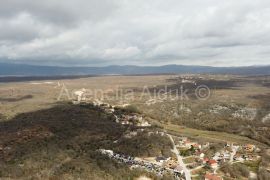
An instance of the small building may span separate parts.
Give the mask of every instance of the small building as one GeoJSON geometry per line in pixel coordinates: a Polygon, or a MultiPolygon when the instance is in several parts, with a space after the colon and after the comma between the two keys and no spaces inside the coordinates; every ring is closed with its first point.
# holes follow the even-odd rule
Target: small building
{"type": "Polygon", "coordinates": [[[164,156],[158,156],[160,157],[156,157],[156,161],[161,163],[165,162],[171,158],[162,157],[164,156]]]}
{"type": "Polygon", "coordinates": [[[177,162],[173,160],[170,159],[168,160],[165,162],[164,161],[164,166],[168,168],[175,169],[177,166],[177,162]]]}
{"type": "Polygon", "coordinates": [[[120,118],[118,116],[114,115],[115,119],[115,122],[118,123],[120,122],[120,118]]]}
{"type": "Polygon", "coordinates": [[[208,141],[207,143],[202,145],[202,149],[205,149],[209,147],[210,145],[210,143],[208,141]]]}
{"type": "Polygon", "coordinates": [[[86,89],[83,88],[83,89],[75,91],[73,94],[77,97],[77,101],[80,102],[83,100],[85,100],[85,98],[84,94],[86,93],[86,89]]]}
{"type": "Polygon", "coordinates": [[[245,160],[242,156],[241,154],[236,154],[233,158],[234,160],[242,162],[245,160]]]}
{"type": "Polygon", "coordinates": [[[192,146],[196,149],[201,149],[202,146],[200,144],[194,143],[192,146]]]}
{"type": "Polygon", "coordinates": [[[248,144],[244,146],[243,145],[243,149],[248,152],[253,152],[255,149],[255,145],[250,144],[248,144]]]}
{"type": "Polygon", "coordinates": [[[206,175],[205,173],[205,180],[223,180],[223,178],[215,174],[211,174],[207,173],[206,175]]]}
{"type": "Polygon", "coordinates": [[[103,154],[105,154],[109,156],[110,157],[112,157],[114,153],[112,152],[114,151],[110,150],[100,149],[99,151],[103,154]]]}
{"type": "Polygon", "coordinates": [[[226,159],[230,159],[230,154],[226,152],[223,154],[223,158],[226,159]]]}
{"type": "Polygon", "coordinates": [[[204,153],[200,153],[199,155],[200,159],[203,159],[205,155],[204,153]]]}
{"type": "Polygon", "coordinates": [[[152,125],[150,124],[146,121],[144,121],[139,123],[138,122],[137,126],[146,127],[150,127],[152,125]]]}
{"type": "Polygon", "coordinates": [[[183,168],[182,166],[178,165],[174,168],[174,172],[176,172],[182,174],[184,173],[183,168]]]}
{"type": "Polygon", "coordinates": [[[198,147],[196,143],[192,142],[188,141],[190,140],[185,140],[187,141],[184,141],[184,146],[187,148],[191,148],[193,145],[194,149],[196,147],[198,147]]]}
{"type": "Polygon", "coordinates": [[[163,136],[166,134],[164,132],[160,132],[160,135],[163,136]]]}
{"type": "Polygon", "coordinates": [[[114,110],[113,108],[105,108],[105,112],[111,114],[115,111],[114,110]]]}
{"type": "Polygon", "coordinates": [[[208,158],[204,158],[203,161],[204,165],[205,164],[209,162],[209,159],[208,158]]]}
{"type": "Polygon", "coordinates": [[[218,166],[217,161],[213,159],[212,159],[208,161],[208,165],[209,164],[211,168],[216,169],[218,166]]]}
{"type": "Polygon", "coordinates": [[[125,120],[121,122],[122,125],[126,125],[130,124],[128,120],[125,120]]]}

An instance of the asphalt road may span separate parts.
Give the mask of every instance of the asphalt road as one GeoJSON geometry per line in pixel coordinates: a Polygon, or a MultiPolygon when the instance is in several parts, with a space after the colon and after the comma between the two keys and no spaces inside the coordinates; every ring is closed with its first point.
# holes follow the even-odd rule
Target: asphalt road
{"type": "Polygon", "coordinates": [[[173,139],[171,135],[169,134],[167,134],[171,141],[173,145],[172,153],[173,152],[176,154],[178,162],[181,167],[183,167],[183,170],[185,174],[185,179],[187,180],[191,180],[191,175],[189,170],[184,163],[182,157],[181,157],[178,149],[177,149],[173,139]]]}

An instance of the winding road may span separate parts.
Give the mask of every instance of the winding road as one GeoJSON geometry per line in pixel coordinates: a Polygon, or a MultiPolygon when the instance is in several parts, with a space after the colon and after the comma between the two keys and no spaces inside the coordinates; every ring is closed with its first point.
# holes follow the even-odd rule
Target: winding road
{"type": "Polygon", "coordinates": [[[173,145],[173,147],[172,152],[176,154],[178,162],[181,167],[183,167],[183,170],[185,175],[185,179],[187,180],[191,180],[191,175],[189,170],[184,163],[182,157],[180,155],[179,151],[176,147],[175,143],[171,135],[169,134],[166,135],[170,138],[170,139],[173,145]]]}

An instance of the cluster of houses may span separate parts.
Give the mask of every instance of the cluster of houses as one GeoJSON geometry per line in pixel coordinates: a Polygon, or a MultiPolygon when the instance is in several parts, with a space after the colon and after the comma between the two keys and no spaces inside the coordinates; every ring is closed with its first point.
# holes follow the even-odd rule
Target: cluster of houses
{"type": "Polygon", "coordinates": [[[147,121],[144,119],[142,115],[136,113],[122,114],[116,113],[116,107],[111,105],[107,103],[102,102],[98,100],[94,100],[93,103],[94,106],[98,107],[108,114],[112,114],[115,118],[115,122],[125,125],[133,125],[139,127],[148,127],[152,125],[147,121]]]}
{"type": "Polygon", "coordinates": [[[254,120],[257,114],[257,109],[255,108],[251,108],[243,107],[245,108],[241,108],[234,112],[232,115],[234,118],[238,118],[250,120],[254,120]]]}
{"type": "Polygon", "coordinates": [[[249,120],[254,120],[257,114],[257,110],[256,108],[240,107],[239,106],[235,104],[231,104],[230,106],[227,106],[216,104],[209,109],[210,114],[211,113],[218,114],[223,114],[230,113],[233,118],[237,118],[249,120]]]}
{"type": "Polygon", "coordinates": [[[196,80],[200,80],[205,79],[203,77],[199,76],[195,76],[185,75],[181,75],[182,76],[179,76],[180,81],[181,79],[181,83],[188,83],[192,84],[197,85],[196,80]]]}
{"type": "MultiPolygon", "coordinates": [[[[214,160],[218,162],[225,162],[230,161],[228,162],[237,161],[242,161],[240,162],[247,160],[252,161],[259,160],[257,159],[261,156],[257,156],[257,153],[261,151],[260,150],[259,148],[252,144],[241,145],[237,145],[232,143],[231,144],[227,143],[224,147],[223,149],[218,152],[216,152],[212,158],[214,160]]],[[[198,156],[201,159],[205,162],[207,161],[207,158],[203,157],[206,155],[203,153],[210,145],[210,143],[206,143],[202,145],[196,142],[194,142],[185,137],[183,137],[179,142],[178,146],[176,147],[190,149],[192,146],[195,150],[194,155],[198,156]]]]}
{"type": "MultiPolygon", "coordinates": [[[[203,167],[209,167],[211,170],[207,172],[204,176],[204,180],[223,180],[222,176],[217,173],[217,171],[222,163],[227,162],[231,163],[248,161],[252,161],[259,160],[260,156],[257,155],[260,149],[254,145],[250,144],[242,145],[238,145],[231,143],[224,144],[223,148],[217,152],[216,152],[210,157],[206,157],[205,153],[206,154],[210,147],[210,143],[200,144],[189,139],[185,137],[181,137],[176,147],[180,149],[193,149],[192,154],[191,154],[185,158],[193,157],[195,162],[185,163],[190,170],[191,171],[199,169],[203,167]]],[[[176,179],[185,179],[185,174],[183,168],[179,164],[177,160],[171,157],[165,157],[147,158],[141,159],[115,153],[111,150],[100,149],[99,151],[103,154],[109,157],[125,164],[129,165],[131,169],[136,168],[141,168],[147,171],[152,172],[159,176],[169,173],[174,175],[176,179]]],[[[148,132],[149,135],[153,134],[157,134],[164,135],[164,132],[148,132]]]]}
{"type": "MultiPolygon", "coordinates": [[[[206,172],[204,179],[208,180],[222,180],[222,176],[216,173],[222,163],[227,162],[232,163],[236,162],[253,161],[259,160],[261,156],[258,156],[259,148],[252,144],[240,145],[229,143],[225,144],[223,148],[216,152],[210,157],[206,155],[210,147],[210,143],[206,143],[202,144],[189,139],[186,137],[177,137],[179,140],[176,146],[180,151],[184,149],[190,152],[186,155],[182,155],[184,156],[193,157],[194,161],[190,163],[185,163],[188,168],[191,171],[199,169],[203,167],[209,167],[211,170],[211,172],[206,172]]],[[[159,176],[169,173],[174,175],[176,179],[185,179],[185,174],[183,168],[179,164],[177,160],[170,157],[169,158],[163,157],[157,157],[153,160],[141,159],[115,153],[111,150],[100,149],[99,151],[110,158],[122,163],[129,165],[131,169],[136,168],[140,168],[150,172],[152,172],[159,176]]],[[[100,109],[104,112],[113,116],[116,122],[125,125],[133,125],[138,127],[146,127],[151,126],[143,117],[143,116],[137,113],[128,113],[120,111],[118,107],[112,106],[110,104],[102,102],[98,100],[94,100],[92,104],[100,109]]],[[[130,138],[137,135],[139,130],[145,130],[142,128],[136,131],[132,131],[125,134],[125,138],[130,138]]],[[[164,137],[165,133],[163,132],[156,131],[154,132],[148,132],[148,137],[152,134],[159,134],[164,137]]],[[[216,108],[220,111],[220,106],[216,108]]]]}
{"type": "Polygon", "coordinates": [[[203,149],[204,149],[208,148],[210,144],[208,143],[202,145],[196,142],[192,141],[186,137],[181,137],[179,142],[176,146],[180,148],[186,148],[188,149],[192,147],[198,150],[203,149]]]}
{"type": "Polygon", "coordinates": [[[148,136],[155,134],[156,135],[164,136],[165,134],[166,133],[162,131],[158,131],[152,132],[154,131],[149,131],[148,134],[148,136]]]}
{"type": "Polygon", "coordinates": [[[149,172],[155,173],[158,176],[162,176],[165,174],[173,174],[176,179],[183,179],[183,168],[177,164],[177,162],[173,160],[169,157],[170,158],[160,157],[156,157],[155,162],[139,159],[141,158],[135,158],[130,156],[118,154],[119,153],[115,153],[111,150],[99,149],[100,153],[107,156],[112,159],[116,160],[119,162],[124,163],[130,166],[131,169],[140,168],[145,170],[149,172]]]}
{"type": "Polygon", "coordinates": [[[128,114],[115,115],[114,113],[114,117],[115,117],[117,123],[120,123],[124,125],[134,125],[140,127],[147,127],[151,126],[151,124],[144,120],[142,116],[135,113],[130,113],[132,114],[130,114],[126,115],[128,114]]]}
{"type": "Polygon", "coordinates": [[[183,79],[182,78],[181,83],[188,83],[196,85],[196,81],[192,80],[183,79]]]}
{"type": "Polygon", "coordinates": [[[251,161],[255,161],[259,160],[260,156],[256,154],[261,151],[260,150],[259,148],[252,144],[240,145],[235,145],[232,143],[230,144],[226,144],[222,150],[218,152],[217,151],[213,157],[214,161],[215,159],[218,163],[227,162],[231,162],[229,163],[238,162],[251,161]]]}
{"type": "Polygon", "coordinates": [[[231,163],[249,161],[256,161],[260,159],[258,152],[260,152],[259,148],[252,144],[238,145],[231,143],[230,145],[229,143],[225,144],[223,148],[217,152],[215,152],[213,156],[209,157],[206,157],[206,153],[209,148],[210,144],[211,143],[200,144],[196,142],[194,142],[185,137],[181,137],[179,143],[177,146],[178,148],[183,149],[193,149],[193,153],[189,156],[194,157],[194,162],[187,166],[187,167],[191,169],[196,169],[196,167],[202,167],[206,166],[211,168],[212,169],[214,173],[206,173],[205,178],[206,179],[216,179],[218,180],[223,178],[217,174],[216,173],[216,172],[222,163],[227,162],[231,163]]]}
{"type": "MultiPolygon", "coordinates": [[[[150,123],[143,118],[143,116],[137,113],[127,113],[129,114],[123,113],[116,113],[116,108],[118,108],[121,106],[113,106],[107,103],[105,103],[97,99],[96,99],[92,101],[92,104],[96,107],[100,108],[103,111],[108,114],[112,114],[114,117],[116,123],[119,123],[123,125],[133,125],[139,127],[150,127],[151,125],[150,123]]],[[[82,100],[84,99],[79,96],[78,97],[79,100],[75,101],[73,101],[73,104],[79,104],[83,102],[82,100]]],[[[128,105],[123,105],[120,107],[124,107],[128,105]]],[[[78,90],[78,92],[76,91],[78,94],[79,92],[78,90]]],[[[81,92],[83,92],[83,91],[79,91],[81,92]]]]}

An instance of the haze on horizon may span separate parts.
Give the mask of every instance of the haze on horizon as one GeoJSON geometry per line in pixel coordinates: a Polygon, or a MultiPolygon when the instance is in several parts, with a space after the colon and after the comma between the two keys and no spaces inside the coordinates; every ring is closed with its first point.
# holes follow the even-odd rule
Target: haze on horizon
{"type": "Polygon", "coordinates": [[[35,0],[12,0],[6,1],[0,0],[0,62],[9,63],[20,63],[44,65],[77,66],[137,65],[157,65],[174,64],[193,65],[228,66],[269,65],[270,45],[270,0],[229,0],[225,1],[209,0],[146,0],[86,0],[72,0],[68,1],[60,0],[39,1],[35,0]]]}

